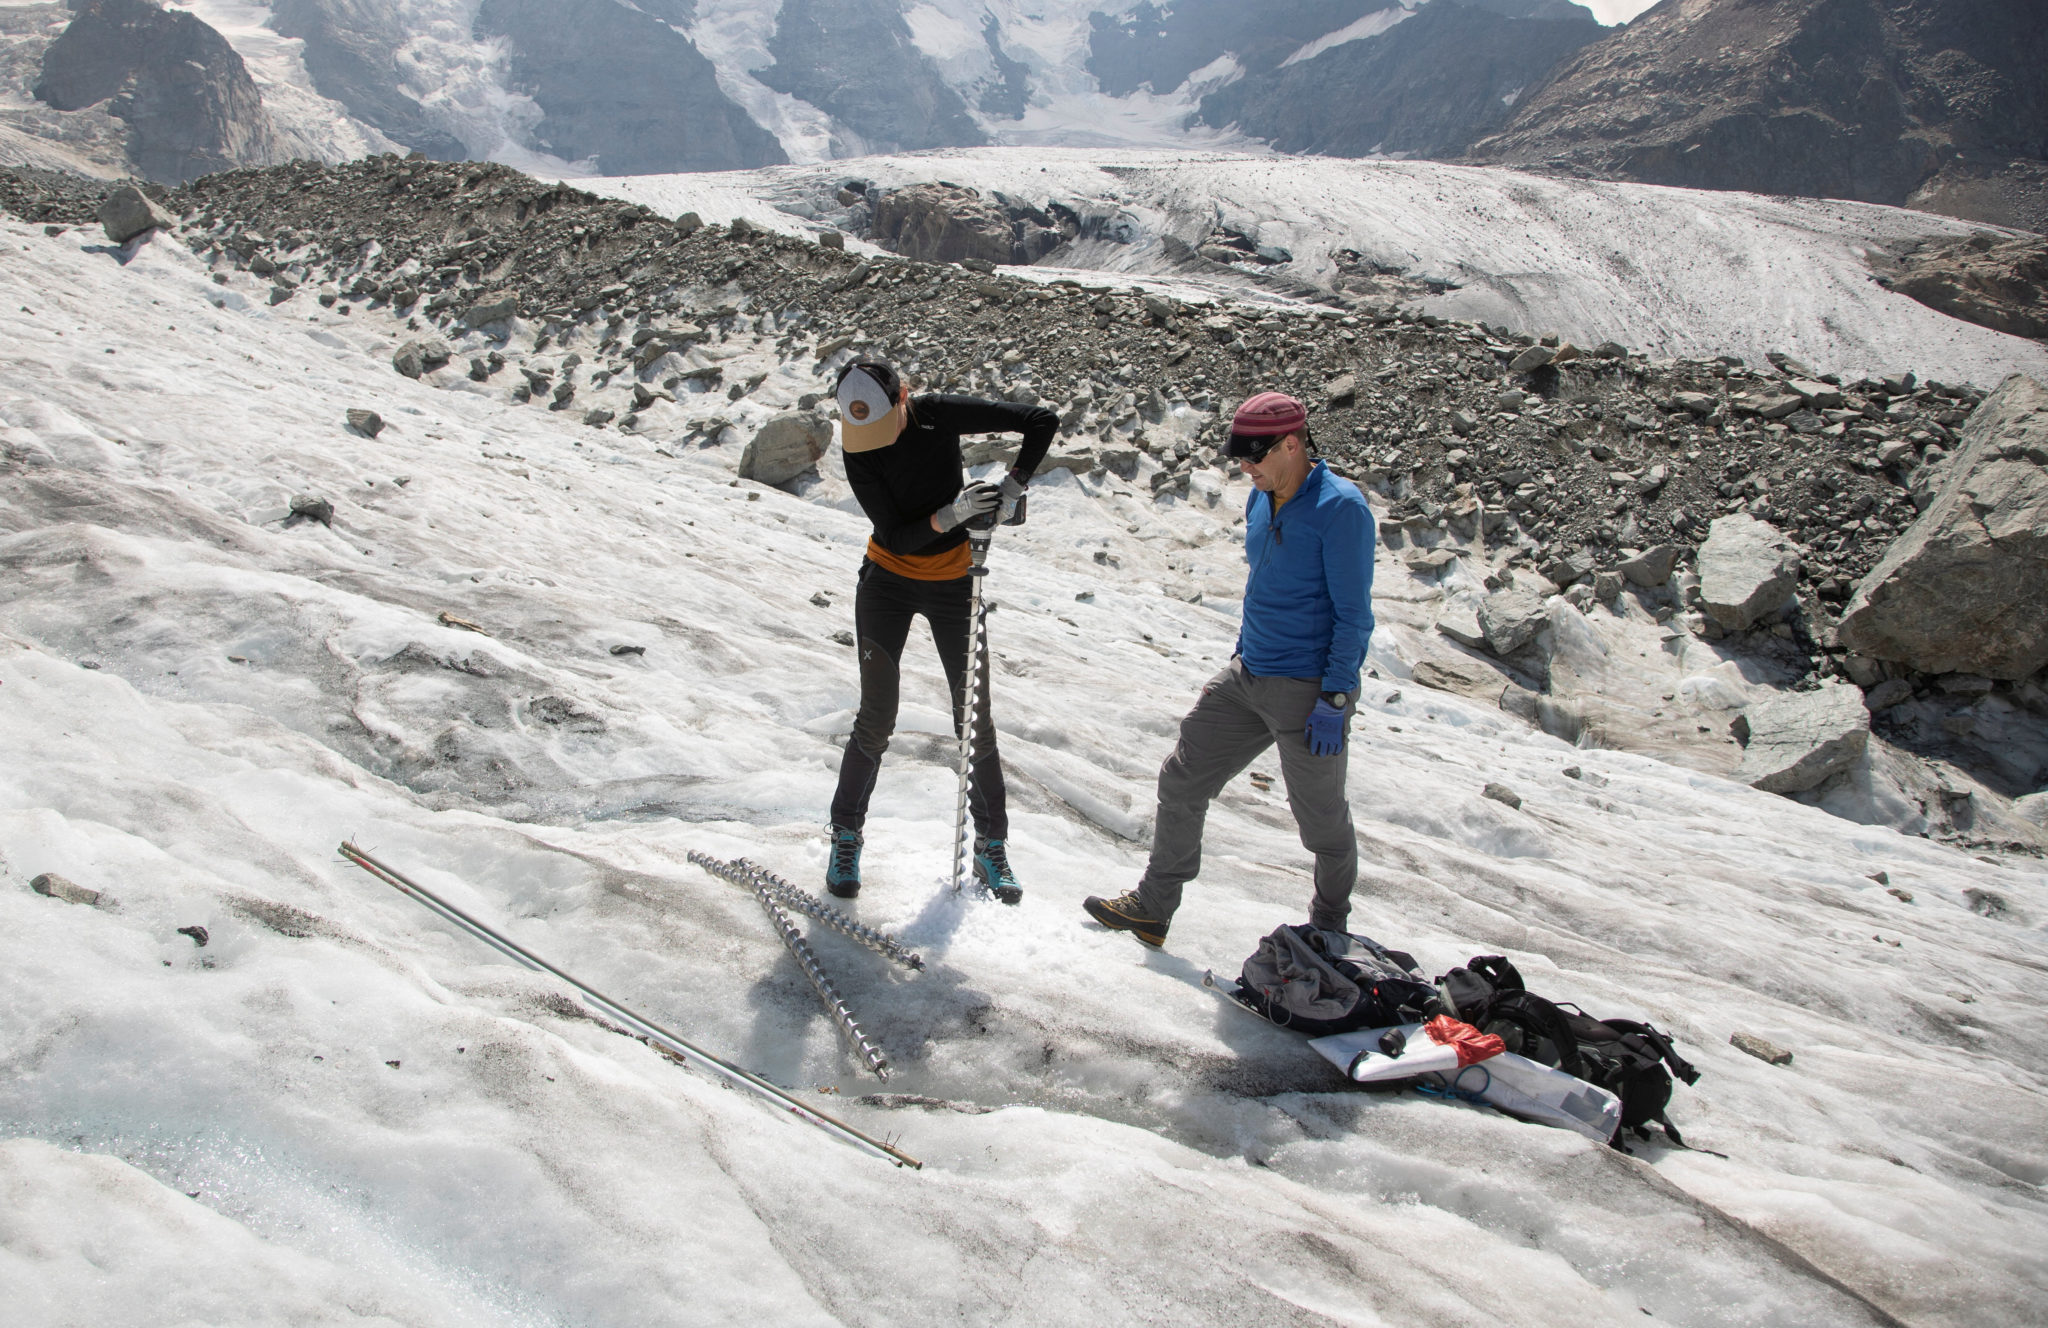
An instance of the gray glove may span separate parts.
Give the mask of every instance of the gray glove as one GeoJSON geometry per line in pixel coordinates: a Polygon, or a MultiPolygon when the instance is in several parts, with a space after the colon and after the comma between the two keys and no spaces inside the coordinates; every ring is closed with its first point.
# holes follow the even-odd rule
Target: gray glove
{"type": "Polygon", "coordinates": [[[984,482],[976,482],[967,486],[953,503],[938,510],[933,516],[933,524],[941,534],[993,512],[1000,503],[1002,495],[998,486],[984,482]]]}
{"type": "Polygon", "coordinates": [[[999,486],[1001,501],[999,524],[1008,525],[1020,525],[1024,523],[1027,511],[1024,501],[1027,492],[1025,484],[1012,472],[1004,475],[999,486]]]}

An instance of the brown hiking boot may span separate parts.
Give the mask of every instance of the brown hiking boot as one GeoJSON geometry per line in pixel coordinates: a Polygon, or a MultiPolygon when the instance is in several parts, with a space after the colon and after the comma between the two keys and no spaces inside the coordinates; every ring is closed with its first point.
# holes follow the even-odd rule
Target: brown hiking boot
{"type": "Polygon", "coordinates": [[[1170,923],[1149,916],[1141,905],[1136,891],[1129,891],[1113,899],[1107,900],[1091,896],[1084,900],[1083,909],[1095,920],[1111,930],[1128,931],[1143,943],[1155,947],[1163,947],[1170,923]]]}

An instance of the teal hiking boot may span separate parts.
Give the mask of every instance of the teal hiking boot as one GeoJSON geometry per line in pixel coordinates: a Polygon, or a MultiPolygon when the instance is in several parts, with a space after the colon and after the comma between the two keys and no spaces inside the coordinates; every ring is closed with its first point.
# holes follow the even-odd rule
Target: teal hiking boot
{"type": "Polygon", "coordinates": [[[974,844],[974,873],[981,886],[1001,902],[1011,905],[1020,904],[1023,892],[1008,863],[1004,840],[977,837],[974,844]]]}
{"type": "Polygon", "coordinates": [[[864,839],[860,832],[835,825],[828,827],[832,837],[831,851],[825,875],[826,888],[830,894],[836,897],[849,899],[857,896],[861,888],[860,857],[864,839]]]}

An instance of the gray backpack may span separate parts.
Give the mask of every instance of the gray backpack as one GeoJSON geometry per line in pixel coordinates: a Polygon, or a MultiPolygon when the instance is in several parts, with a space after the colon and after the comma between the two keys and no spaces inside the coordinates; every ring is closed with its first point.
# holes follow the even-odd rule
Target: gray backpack
{"type": "Polygon", "coordinates": [[[1421,980],[1411,956],[1383,948],[1365,936],[1347,935],[1341,949],[1330,943],[1331,933],[1303,924],[1282,926],[1261,940],[1255,953],[1244,962],[1234,999],[1272,1022],[1311,1037],[1417,1021],[1435,1008],[1436,988],[1421,980]]]}

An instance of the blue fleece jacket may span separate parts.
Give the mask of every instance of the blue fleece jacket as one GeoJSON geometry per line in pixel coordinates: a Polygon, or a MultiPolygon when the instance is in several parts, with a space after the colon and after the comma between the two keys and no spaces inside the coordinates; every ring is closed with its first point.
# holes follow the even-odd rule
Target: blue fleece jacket
{"type": "Polygon", "coordinates": [[[1272,495],[1255,490],[1247,503],[1245,544],[1249,570],[1237,651],[1253,676],[1319,677],[1322,691],[1355,692],[1374,624],[1371,601],[1376,531],[1370,508],[1356,485],[1330,472],[1325,464],[1317,460],[1293,497],[1274,513],[1272,495]]]}

